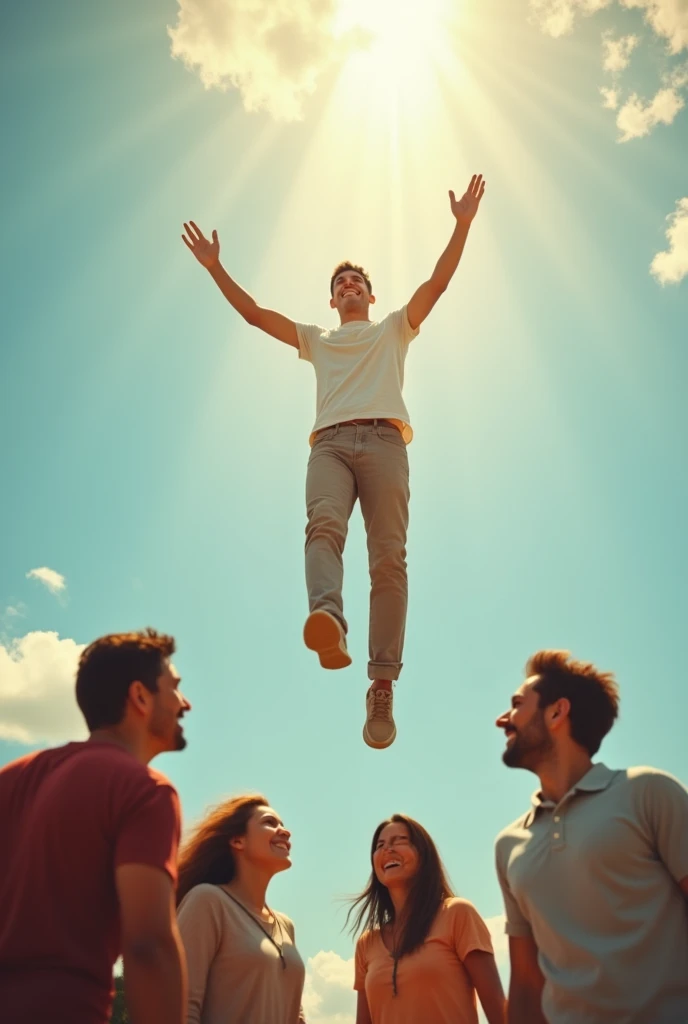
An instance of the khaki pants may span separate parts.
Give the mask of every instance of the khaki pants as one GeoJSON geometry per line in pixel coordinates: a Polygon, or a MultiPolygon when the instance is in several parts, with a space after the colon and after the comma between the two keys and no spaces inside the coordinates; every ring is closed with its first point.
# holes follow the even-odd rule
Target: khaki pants
{"type": "Polygon", "coordinates": [[[397,679],[401,670],[407,603],[406,541],[408,523],[409,475],[406,446],[398,429],[384,420],[368,424],[336,425],[319,432],[312,447],[308,465],[306,485],[307,518],[305,554],[306,579],[310,611],[322,608],[336,617],[346,633],[347,627],[342,603],[343,554],[350,516],[358,497],[366,529],[371,583],[370,602],[368,675],[370,679],[397,679]]]}

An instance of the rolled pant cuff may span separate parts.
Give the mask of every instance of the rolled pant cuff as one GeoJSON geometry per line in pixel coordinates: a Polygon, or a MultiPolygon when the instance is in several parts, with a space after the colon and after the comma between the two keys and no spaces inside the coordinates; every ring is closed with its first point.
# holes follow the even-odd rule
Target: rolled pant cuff
{"type": "Polygon", "coordinates": [[[398,680],[400,674],[404,663],[393,663],[369,662],[368,667],[368,677],[371,681],[378,680],[387,680],[394,681],[398,680]]]}

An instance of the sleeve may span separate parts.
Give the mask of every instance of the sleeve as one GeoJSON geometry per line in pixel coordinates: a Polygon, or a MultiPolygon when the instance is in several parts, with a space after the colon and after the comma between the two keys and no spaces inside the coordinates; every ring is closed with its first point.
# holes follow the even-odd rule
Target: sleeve
{"type": "Polygon", "coordinates": [[[318,340],[325,329],[315,324],[308,324],[295,322],[299,345],[299,358],[312,363],[313,361],[313,351],[318,340]]]}
{"type": "Polygon", "coordinates": [[[181,826],[181,815],[178,795],[169,783],[146,778],[141,794],[128,807],[119,823],[115,840],[114,863],[116,867],[126,864],[140,864],[158,868],[166,872],[175,884],[177,880],[177,855],[181,826]]]}
{"type": "Polygon", "coordinates": [[[451,906],[451,911],[453,915],[452,932],[454,947],[458,957],[462,962],[470,952],[477,950],[489,953],[494,953],[490,934],[487,926],[475,907],[469,901],[462,899],[456,899],[451,906]]]}
{"type": "Polygon", "coordinates": [[[505,930],[506,934],[513,937],[526,937],[532,934],[531,925],[523,913],[509,884],[506,866],[507,846],[502,838],[498,838],[496,846],[496,870],[503,897],[506,917],[505,930]]]}
{"type": "Polygon", "coordinates": [[[408,306],[406,304],[401,308],[390,315],[394,320],[396,330],[404,347],[408,346],[412,340],[416,338],[420,332],[420,327],[412,328],[408,319],[408,306]]]}
{"type": "Polygon", "coordinates": [[[354,991],[365,991],[365,981],[368,967],[366,951],[368,933],[364,932],[359,938],[356,944],[355,953],[354,970],[355,968],[354,987],[354,991]]]}
{"type": "Polygon", "coordinates": [[[656,770],[643,769],[643,815],[649,826],[650,840],[658,856],[676,883],[679,883],[688,876],[688,791],[678,779],[667,773],[656,770]]]}
{"type": "Polygon", "coordinates": [[[221,934],[221,920],[220,909],[214,893],[204,886],[197,886],[191,890],[183,900],[179,908],[177,918],[179,930],[186,953],[188,984],[188,999],[187,1024],[200,1024],[210,968],[220,946],[221,934]]]}

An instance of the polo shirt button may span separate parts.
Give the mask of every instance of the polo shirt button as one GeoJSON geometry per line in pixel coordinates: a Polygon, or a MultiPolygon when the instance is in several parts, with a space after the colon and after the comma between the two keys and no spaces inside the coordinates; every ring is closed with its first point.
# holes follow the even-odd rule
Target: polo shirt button
{"type": "Polygon", "coordinates": [[[556,832],[553,835],[554,839],[559,839],[560,837],[560,833],[556,832]]]}
{"type": "Polygon", "coordinates": [[[560,816],[555,816],[553,820],[554,820],[555,823],[558,823],[560,820],[560,816]]]}

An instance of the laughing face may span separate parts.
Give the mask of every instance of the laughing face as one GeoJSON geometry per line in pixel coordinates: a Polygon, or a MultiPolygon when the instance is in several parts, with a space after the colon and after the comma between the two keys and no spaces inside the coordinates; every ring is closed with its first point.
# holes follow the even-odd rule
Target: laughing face
{"type": "Polygon", "coordinates": [[[411,841],[408,827],[402,823],[393,822],[384,826],[379,835],[373,853],[373,867],[377,880],[388,889],[397,886],[408,886],[416,874],[419,866],[420,858],[417,850],[411,841]]]}
{"type": "Polygon", "coordinates": [[[256,866],[273,874],[288,869],[292,863],[290,856],[291,847],[290,832],[285,828],[281,819],[273,809],[268,806],[257,806],[249,819],[245,835],[232,840],[234,850],[256,866]]]}
{"type": "Polygon", "coordinates": [[[337,309],[342,320],[368,320],[369,305],[375,302],[375,297],[369,293],[367,284],[362,274],[354,270],[342,270],[333,281],[333,293],[330,302],[331,308],[337,309]]]}

